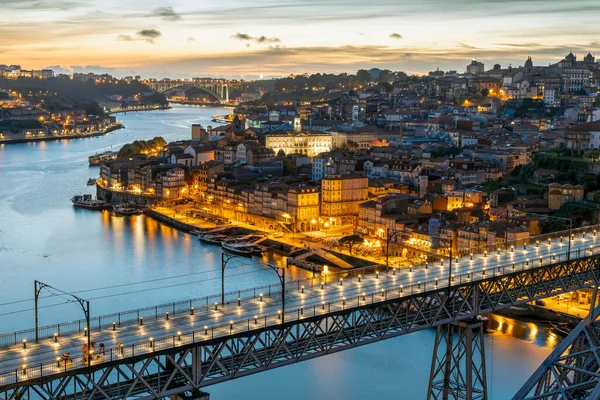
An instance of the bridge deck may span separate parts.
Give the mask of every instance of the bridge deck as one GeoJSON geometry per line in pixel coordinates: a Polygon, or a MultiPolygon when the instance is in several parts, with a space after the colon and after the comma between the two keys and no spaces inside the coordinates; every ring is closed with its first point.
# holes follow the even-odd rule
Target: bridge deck
{"type": "MultiPolygon", "coordinates": [[[[92,324],[91,340],[95,342],[97,354],[100,342],[106,346],[106,354],[94,355],[92,362],[94,366],[113,361],[212,338],[280,324],[281,292],[271,291],[271,295],[242,296],[239,307],[236,300],[230,301],[224,306],[211,304],[171,316],[159,315],[154,318],[144,318],[142,326],[138,321],[130,321],[120,324],[114,331],[110,325],[97,332],[92,324]]],[[[390,270],[387,274],[384,268],[369,268],[325,276],[326,284],[322,284],[321,277],[300,281],[287,282],[285,299],[286,321],[298,318],[331,313],[351,307],[380,302],[391,296],[395,297],[437,289],[443,289],[448,286],[448,260],[433,264],[416,266],[409,270],[390,270]]],[[[24,350],[17,333],[14,340],[19,344],[0,347],[0,388],[31,379],[50,376],[88,366],[83,360],[82,346],[87,343],[87,338],[80,332],[69,334],[61,334],[56,343],[52,337],[40,339],[39,343],[29,342],[24,350]],[[73,362],[66,365],[57,359],[65,352],[70,352],[73,362]]],[[[521,270],[567,261],[568,238],[546,242],[469,256],[454,260],[452,264],[453,283],[476,281],[493,275],[497,276],[521,270]]],[[[590,231],[586,234],[579,233],[572,241],[570,260],[600,254],[600,238],[590,231]]]]}

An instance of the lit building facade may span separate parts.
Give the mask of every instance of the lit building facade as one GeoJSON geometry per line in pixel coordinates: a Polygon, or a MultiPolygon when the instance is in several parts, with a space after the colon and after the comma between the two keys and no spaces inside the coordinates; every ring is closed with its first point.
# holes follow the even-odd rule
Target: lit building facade
{"type": "Polygon", "coordinates": [[[268,134],[265,137],[265,146],[273,150],[277,154],[281,149],[287,154],[302,154],[309,157],[313,157],[323,152],[329,151],[332,145],[332,136],[328,133],[309,133],[302,132],[298,133],[268,134]]]}
{"type": "Polygon", "coordinates": [[[321,217],[333,226],[351,223],[355,224],[359,213],[359,204],[368,200],[368,179],[365,175],[359,174],[347,174],[343,175],[330,175],[322,179],[321,184],[322,199],[321,204],[321,217]]]}

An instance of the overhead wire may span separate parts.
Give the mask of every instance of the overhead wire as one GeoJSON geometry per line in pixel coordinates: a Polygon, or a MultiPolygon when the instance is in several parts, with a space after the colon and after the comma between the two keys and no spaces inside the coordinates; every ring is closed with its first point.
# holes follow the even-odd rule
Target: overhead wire
{"type": "MultiPolygon", "coordinates": [[[[87,289],[71,292],[74,294],[85,293],[102,290],[111,289],[154,282],[187,277],[201,274],[205,274],[213,272],[218,272],[220,268],[216,268],[210,270],[202,271],[194,273],[185,274],[169,277],[164,277],[142,281],[126,283],[123,284],[87,289]]],[[[31,298],[27,299],[13,301],[4,303],[0,303],[0,307],[28,302],[33,301],[31,298]]],[[[229,270],[245,267],[243,266],[250,266],[256,264],[265,264],[261,262],[256,262],[253,264],[242,264],[235,266],[233,266],[226,269],[229,270]]],[[[39,299],[44,299],[49,298],[54,296],[56,294],[51,294],[53,295],[40,296],[39,299]]],[[[210,280],[214,278],[208,279],[210,280]]]]}
{"type": "MultiPolygon", "coordinates": [[[[146,292],[156,290],[160,290],[175,287],[182,286],[199,283],[207,282],[207,281],[220,279],[220,277],[214,277],[216,278],[211,278],[203,280],[188,282],[164,286],[157,287],[153,288],[143,289],[135,291],[126,292],[100,296],[98,297],[90,298],[87,300],[95,300],[126,295],[146,292]]],[[[264,270],[256,271],[252,271],[235,274],[225,275],[227,278],[245,275],[260,272],[267,271],[269,270],[264,270]]]]}

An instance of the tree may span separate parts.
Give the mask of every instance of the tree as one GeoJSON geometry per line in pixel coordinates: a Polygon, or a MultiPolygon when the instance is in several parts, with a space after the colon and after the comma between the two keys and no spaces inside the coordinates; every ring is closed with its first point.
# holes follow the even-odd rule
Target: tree
{"type": "Polygon", "coordinates": [[[489,89],[485,88],[484,87],[481,91],[481,95],[484,97],[487,97],[489,94],[489,89]]]}
{"type": "Polygon", "coordinates": [[[379,86],[383,87],[388,94],[392,92],[393,90],[393,86],[388,82],[383,81],[378,83],[379,86]]]}
{"type": "Polygon", "coordinates": [[[286,155],[285,151],[282,149],[280,149],[277,153],[277,157],[285,157],[286,155]]]}
{"type": "Polygon", "coordinates": [[[357,71],[356,77],[359,82],[365,83],[371,81],[371,79],[372,79],[370,74],[367,70],[363,69],[357,71]]]}
{"type": "Polygon", "coordinates": [[[352,255],[352,251],[355,245],[359,245],[364,243],[364,239],[359,235],[355,234],[354,235],[350,235],[343,237],[339,239],[338,243],[343,246],[347,246],[350,254],[352,255]]]}

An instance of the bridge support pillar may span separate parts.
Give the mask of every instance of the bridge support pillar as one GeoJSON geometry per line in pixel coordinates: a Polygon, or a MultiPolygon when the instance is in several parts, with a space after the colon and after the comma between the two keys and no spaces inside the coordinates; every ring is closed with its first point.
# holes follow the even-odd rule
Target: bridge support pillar
{"type": "Polygon", "coordinates": [[[483,322],[478,320],[469,321],[458,322],[437,327],[427,399],[432,400],[451,400],[455,399],[472,400],[488,400],[486,373],[484,345],[484,329],[483,322]]]}

